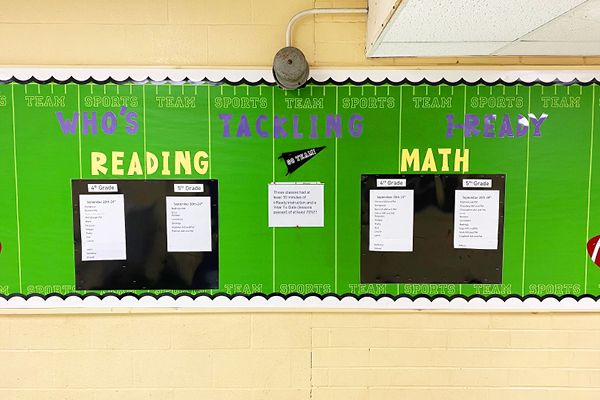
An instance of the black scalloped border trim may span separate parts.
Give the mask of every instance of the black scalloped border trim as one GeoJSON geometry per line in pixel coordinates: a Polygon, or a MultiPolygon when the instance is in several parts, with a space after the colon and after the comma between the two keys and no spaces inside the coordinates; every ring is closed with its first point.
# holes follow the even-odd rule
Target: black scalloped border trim
{"type": "Polygon", "coordinates": [[[559,301],[570,299],[578,302],[587,299],[594,301],[600,301],[600,295],[594,295],[586,294],[578,296],[569,294],[560,296],[552,294],[541,296],[530,294],[523,296],[516,295],[500,296],[496,295],[486,296],[476,294],[469,296],[460,294],[451,296],[440,294],[431,296],[427,295],[421,295],[413,296],[405,294],[396,295],[386,294],[375,295],[367,293],[358,295],[353,293],[341,294],[331,293],[327,294],[309,293],[305,294],[295,293],[284,294],[276,292],[267,294],[263,293],[246,294],[242,293],[230,294],[221,292],[213,294],[203,293],[194,294],[185,292],[176,294],[166,293],[157,294],[150,292],[138,294],[131,292],[120,293],[108,292],[104,293],[72,293],[68,294],[50,293],[45,295],[34,293],[25,295],[17,293],[8,295],[0,295],[0,299],[9,300],[16,298],[27,300],[34,298],[39,298],[46,300],[52,297],[66,300],[72,296],[84,300],[88,298],[97,298],[101,300],[112,296],[120,300],[132,297],[138,300],[150,297],[155,299],[168,298],[175,300],[186,297],[195,300],[202,297],[212,300],[219,298],[226,298],[230,300],[241,297],[250,300],[254,298],[261,298],[268,300],[275,298],[286,300],[293,298],[304,300],[315,297],[321,300],[333,298],[340,300],[351,298],[359,301],[363,299],[371,299],[377,301],[383,299],[397,300],[402,299],[408,299],[414,302],[418,300],[425,299],[433,302],[438,299],[450,301],[458,299],[469,301],[480,299],[487,303],[492,300],[500,300],[505,303],[511,299],[515,299],[523,302],[529,299],[534,299],[539,301],[550,300],[550,299],[559,301]]]}
{"type": "MultiPolygon", "coordinates": [[[[387,78],[378,81],[367,78],[361,81],[356,81],[350,77],[342,81],[337,81],[331,78],[321,81],[311,77],[306,84],[322,86],[331,84],[341,86],[350,84],[359,86],[368,85],[378,86],[387,85],[404,85],[417,86],[425,84],[432,86],[444,85],[449,86],[475,86],[482,85],[493,86],[497,85],[514,86],[518,85],[529,86],[539,85],[546,86],[560,85],[567,86],[576,85],[587,86],[600,84],[600,79],[594,78],[588,81],[576,79],[565,81],[555,78],[548,82],[538,79],[528,82],[518,79],[509,82],[501,78],[492,81],[487,81],[481,78],[471,82],[463,78],[453,81],[443,78],[437,81],[431,81],[425,78],[418,81],[412,81],[406,77],[397,81],[387,78]]],[[[146,83],[161,84],[167,83],[182,84],[200,84],[241,86],[239,85],[256,86],[262,85],[271,86],[277,86],[275,82],[270,82],[263,78],[256,81],[251,81],[244,78],[237,81],[230,80],[225,78],[218,81],[212,81],[206,77],[200,80],[191,79],[187,77],[181,80],[172,79],[167,75],[164,80],[154,80],[149,77],[138,81],[130,76],[121,80],[110,77],[104,80],[99,80],[92,77],[85,79],[77,79],[72,76],[64,80],[60,80],[53,77],[44,80],[33,77],[22,80],[13,75],[10,79],[0,80],[0,84],[16,83],[23,84],[35,83],[40,84],[68,84],[72,83],[83,84],[93,83],[98,84],[142,84],[146,83]]]]}
{"type": "MultiPolygon", "coordinates": [[[[241,297],[250,300],[254,298],[262,298],[266,300],[277,298],[285,300],[292,298],[299,298],[303,300],[315,297],[322,301],[331,298],[339,300],[350,298],[357,300],[370,299],[377,301],[383,299],[389,299],[394,301],[400,299],[408,299],[414,302],[421,299],[425,299],[432,302],[438,299],[450,301],[457,299],[468,301],[479,299],[487,302],[498,299],[504,302],[514,299],[524,302],[529,299],[541,301],[552,299],[558,301],[569,299],[577,301],[588,299],[595,301],[600,301],[600,295],[594,295],[586,294],[578,296],[569,294],[560,296],[552,294],[542,296],[530,294],[524,296],[516,295],[500,296],[496,295],[486,296],[476,294],[469,296],[459,294],[450,296],[441,294],[412,296],[405,294],[396,295],[386,294],[375,295],[367,293],[358,295],[351,293],[340,294],[332,293],[327,294],[311,293],[303,294],[294,292],[286,294],[275,292],[267,294],[263,293],[255,293],[251,294],[239,293],[234,294],[224,293],[209,294],[205,293],[194,294],[185,292],[176,294],[166,293],[157,294],[150,292],[139,294],[131,292],[119,293],[107,292],[105,293],[73,293],[67,294],[53,293],[45,294],[33,293],[25,295],[18,293],[8,295],[0,294],[0,299],[9,300],[16,298],[24,300],[39,298],[46,300],[57,297],[63,300],[74,297],[84,300],[88,298],[96,298],[102,300],[109,297],[113,297],[119,300],[132,297],[138,300],[150,297],[156,300],[163,298],[169,298],[176,301],[180,298],[190,298],[194,300],[201,298],[206,298],[212,300],[219,298],[226,298],[230,300],[241,297]]],[[[461,78],[455,81],[450,81],[444,78],[437,81],[431,81],[425,78],[418,81],[412,81],[406,78],[396,81],[387,78],[377,81],[367,78],[361,81],[348,78],[342,81],[337,81],[331,78],[321,81],[310,78],[305,85],[355,85],[359,86],[368,85],[378,86],[387,85],[397,86],[402,85],[419,86],[424,84],[432,86],[446,85],[451,86],[477,86],[482,85],[493,86],[497,85],[514,86],[518,85],[529,86],[539,85],[546,86],[560,85],[565,86],[578,85],[587,86],[600,84],[600,80],[596,78],[584,82],[578,79],[563,81],[557,78],[548,82],[538,79],[528,82],[517,79],[513,81],[506,81],[501,78],[491,81],[487,81],[482,78],[472,82],[461,78]]],[[[23,84],[35,83],[40,84],[68,84],[72,83],[83,84],[135,84],[156,83],[198,84],[221,85],[225,84],[235,86],[245,85],[252,86],[264,85],[269,86],[276,86],[275,82],[270,82],[263,78],[256,81],[250,81],[244,78],[237,81],[226,79],[212,81],[206,78],[199,80],[192,80],[187,77],[181,80],[174,80],[167,75],[164,80],[154,80],[149,77],[138,81],[130,76],[121,80],[110,78],[99,80],[92,77],[85,79],[77,79],[72,76],[64,80],[60,80],[53,77],[43,80],[33,77],[23,80],[18,78],[13,75],[10,79],[0,80],[0,84],[16,83],[23,84]]]]}

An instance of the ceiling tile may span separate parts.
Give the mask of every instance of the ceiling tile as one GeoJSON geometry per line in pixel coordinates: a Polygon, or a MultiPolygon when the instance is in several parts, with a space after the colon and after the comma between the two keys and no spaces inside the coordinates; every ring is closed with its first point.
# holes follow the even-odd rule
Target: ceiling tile
{"type": "Polygon", "coordinates": [[[600,22],[600,0],[588,0],[586,3],[576,8],[568,14],[571,16],[588,20],[592,20],[600,22]]]}
{"type": "Polygon", "coordinates": [[[511,43],[509,42],[443,42],[421,43],[385,42],[379,45],[373,54],[368,55],[372,57],[417,56],[425,57],[434,56],[450,56],[473,55],[487,55],[511,43]]]}
{"type": "Polygon", "coordinates": [[[556,19],[528,34],[519,39],[521,40],[532,41],[596,41],[600,40],[600,21],[579,17],[570,13],[556,19]]]}
{"type": "Polygon", "coordinates": [[[492,1],[470,0],[403,0],[375,43],[368,49],[370,57],[433,56],[536,55],[600,55],[600,0],[512,0],[492,1]]]}
{"type": "Polygon", "coordinates": [[[470,0],[404,0],[401,5],[384,31],[382,42],[411,42],[472,41],[476,40],[487,41],[512,41],[530,32],[541,25],[585,2],[585,0],[512,0],[492,1],[470,0]]]}
{"type": "Polygon", "coordinates": [[[492,54],[495,55],[568,55],[576,55],[583,56],[600,54],[600,38],[597,38],[598,41],[593,42],[589,41],[585,42],[566,42],[546,41],[528,42],[530,41],[515,42],[492,54]]]}

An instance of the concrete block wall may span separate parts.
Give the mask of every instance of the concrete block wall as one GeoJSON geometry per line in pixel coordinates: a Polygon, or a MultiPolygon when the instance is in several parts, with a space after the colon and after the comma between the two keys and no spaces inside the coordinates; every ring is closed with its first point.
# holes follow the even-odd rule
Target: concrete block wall
{"type": "MultiPolygon", "coordinates": [[[[77,400],[274,399],[297,400],[320,399],[521,400],[596,400],[600,398],[600,313],[479,313],[417,312],[268,312],[252,310],[236,312],[184,312],[180,310],[150,311],[146,310],[4,311],[0,311],[0,400],[77,400]]],[[[232,0],[219,2],[206,0],[98,0],[16,1],[0,0],[0,66],[139,66],[184,67],[270,67],[274,53],[283,46],[286,23],[295,12],[312,7],[365,7],[366,0],[329,1],[289,0],[232,0]]],[[[325,67],[446,68],[450,67],[489,68],[541,68],[559,65],[571,68],[598,68],[600,57],[403,58],[367,60],[364,56],[365,15],[308,17],[300,22],[294,31],[294,44],[303,50],[312,66],[325,67]]]]}
{"type": "MultiPolygon", "coordinates": [[[[367,0],[284,0],[232,0],[222,1],[200,0],[130,0],[126,1],[106,0],[58,0],[51,2],[31,0],[0,0],[0,65],[100,65],[192,67],[203,66],[270,67],[275,52],[285,45],[285,32],[288,21],[298,11],[315,7],[367,7],[367,0]]],[[[345,66],[364,67],[406,67],[491,66],[529,65],[550,66],[558,64],[579,67],[600,64],[600,57],[485,57],[365,59],[366,15],[333,16],[332,15],[305,17],[297,24],[293,32],[293,44],[302,49],[311,65],[317,67],[345,66]]]]}
{"type": "Polygon", "coordinates": [[[600,313],[474,313],[424,312],[267,312],[263,311],[197,312],[174,310],[155,312],[106,310],[57,314],[52,312],[1,313],[0,320],[0,398],[4,400],[131,399],[266,399],[310,400],[352,399],[505,400],[597,400],[600,396],[600,313]]]}

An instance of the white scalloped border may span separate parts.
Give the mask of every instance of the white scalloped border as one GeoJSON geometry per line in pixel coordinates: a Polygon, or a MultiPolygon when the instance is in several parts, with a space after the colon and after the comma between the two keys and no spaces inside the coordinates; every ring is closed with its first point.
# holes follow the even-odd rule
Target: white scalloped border
{"type": "MultiPolygon", "coordinates": [[[[456,82],[462,79],[472,83],[481,79],[489,83],[501,80],[507,83],[518,81],[529,83],[535,81],[550,83],[555,81],[568,82],[576,80],[586,83],[594,79],[600,80],[600,70],[554,69],[532,70],[456,69],[425,70],[367,69],[312,69],[309,76],[319,82],[331,79],[338,83],[350,79],[358,83],[368,79],[374,82],[380,82],[387,79],[395,83],[406,79],[412,82],[418,82],[425,79],[431,82],[437,82],[443,79],[449,82],[456,82]]],[[[22,81],[33,78],[43,81],[53,78],[62,82],[72,79],[83,81],[90,79],[101,81],[112,79],[116,81],[131,79],[138,81],[152,80],[157,81],[170,80],[176,82],[187,80],[194,82],[210,81],[217,82],[224,80],[235,82],[243,80],[254,83],[262,79],[270,83],[274,82],[271,69],[173,69],[151,68],[0,68],[0,80],[7,80],[14,77],[22,81]]]]}
{"type": "MultiPolygon", "coordinates": [[[[74,295],[63,299],[58,296],[50,296],[46,299],[40,296],[0,298],[0,309],[95,309],[99,308],[200,309],[204,308],[217,309],[357,309],[481,311],[499,310],[508,311],[600,311],[600,301],[589,298],[578,300],[571,298],[561,299],[549,298],[542,300],[535,298],[520,299],[514,298],[503,300],[499,298],[484,299],[476,298],[467,300],[463,298],[446,299],[408,298],[361,298],[328,296],[322,299],[316,296],[308,296],[305,300],[298,296],[283,297],[273,296],[268,299],[260,296],[249,298],[242,296],[219,296],[215,298],[182,296],[178,298],[144,296],[139,299],[133,296],[126,296],[121,299],[115,296],[98,297],[94,296],[81,297],[74,295]]],[[[584,84],[595,79],[600,81],[600,70],[567,70],[563,69],[531,70],[494,70],[490,69],[440,70],[345,69],[312,69],[310,75],[317,83],[331,79],[336,82],[352,81],[357,82],[368,80],[378,83],[387,79],[393,82],[407,80],[414,83],[422,81],[437,82],[443,79],[449,82],[456,82],[462,79],[471,83],[481,80],[491,83],[501,80],[507,83],[518,81],[529,83],[536,81],[548,83],[558,81],[567,83],[576,80],[584,84]]],[[[244,80],[253,83],[263,80],[270,83],[274,82],[271,70],[267,69],[172,69],[150,68],[0,68],[0,79],[5,81],[14,78],[23,81],[33,78],[42,81],[53,79],[62,82],[72,79],[82,82],[91,79],[98,81],[112,80],[121,81],[132,79],[136,81],[161,81],[170,80],[176,82],[186,81],[197,82],[208,81],[217,82],[222,81],[237,82],[244,80]]]]}
{"type": "Polygon", "coordinates": [[[294,309],[298,310],[317,309],[367,310],[371,309],[394,310],[442,310],[465,311],[488,311],[492,310],[511,311],[600,311],[600,301],[589,298],[579,300],[568,298],[560,300],[552,298],[542,300],[534,298],[521,299],[511,298],[504,300],[497,298],[488,299],[476,298],[468,300],[463,298],[447,299],[439,298],[432,300],[425,298],[410,299],[406,298],[393,299],[389,298],[362,298],[344,297],[340,299],[333,296],[328,296],[322,299],[316,296],[308,296],[305,300],[298,296],[291,296],[286,299],[279,296],[273,296],[268,299],[260,296],[249,298],[242,296],[235,296],[231,299],[225,296],[218,296],[213,299],[206,297],[193,298],[188,296],[182,296],[176,299],[168,296],[159,297],[145,296],[138,298],[131,296],[118,297],[109,295],[103,298],[92,296],[81,298],[77,296],[69,296],[64,299],[58,296],[50,296],[46,299],[39,296],[33,296],[28,298],[14,297],[7,300],[0,298],[0,309],[52,309],[56,308],[93,309],[109,308],[184,309],[200,309],[205,308],[225,310],[230,309],[294,309]]]}

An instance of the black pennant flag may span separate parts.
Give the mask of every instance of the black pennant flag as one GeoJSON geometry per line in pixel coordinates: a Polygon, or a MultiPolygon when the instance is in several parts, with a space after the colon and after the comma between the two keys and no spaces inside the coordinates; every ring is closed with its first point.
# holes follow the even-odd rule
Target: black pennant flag
{"type": "Polygon", "coordinates": [[[278,158],[284,161],[288,169],[286,175],[291,174],[323,150],[327,146],[322,146],[320,147],[312,148],[282,153],[278,158]]]}

